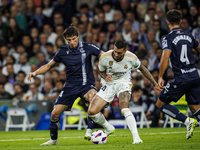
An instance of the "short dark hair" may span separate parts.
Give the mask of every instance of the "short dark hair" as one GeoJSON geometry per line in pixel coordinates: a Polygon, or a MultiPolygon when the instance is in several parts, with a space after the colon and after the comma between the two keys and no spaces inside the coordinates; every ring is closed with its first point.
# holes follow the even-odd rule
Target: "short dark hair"
{"type": "Polygon", "coordinates": [[[133,92],[137,92],[143,89],[138,85],[135,85],[132,89],[132,94],[133,92]]]}
{"type": "Polygon", "coordinates": [[[171,9],[173,10],[169,10],[166,15],[167,19],[171,25],[179,25],[181,18],[182,15],[181,12],[175,9],[171,9]]]}
{"type": "Polygon", "coordinates": [[[115,43],[114,45],[119,49],[123,48],[125,50],[127,46],[127,42],[121,39],[118,39],[115,43]]]}
{"type": "Polygon", "coordinates": [[[21,70],[17,73],[17,75],[22,74],[25,76],[26,76],[25,72],[21,70]]]}
{"type": "Polygon", "coordinates": [[[49,42],[48,41],[45,45],[45,46],[49,46],[53,47],[53,44],[49,42]]]}
{"type": "Polygon", "coordinates": [[[87,3],[84,3],[80,5],[79,9],[84,9],[85,8],[89,9],[89,7],[87,3]]]}
{"type": "Polygon", "coordinates": [[[78,30],[72,23],[68,28],[67,27],[63,33],[64,38],[75,36],[76,36],[80,35],[78,34],[78,30]]]}

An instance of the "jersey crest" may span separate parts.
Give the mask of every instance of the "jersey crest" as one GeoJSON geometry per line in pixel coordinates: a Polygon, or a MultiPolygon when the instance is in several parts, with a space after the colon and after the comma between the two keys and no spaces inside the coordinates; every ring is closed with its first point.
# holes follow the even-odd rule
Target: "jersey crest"
{"type": "Polygon", "coordinates": [[[124,69],[127,69],[128,68],[127,63],[124,67],[124,69]]]}
{"type": "Polygon", "coordinates": [[[112,66],[113,65],[113,61],[109,61],[109,66],[112,66]]]}

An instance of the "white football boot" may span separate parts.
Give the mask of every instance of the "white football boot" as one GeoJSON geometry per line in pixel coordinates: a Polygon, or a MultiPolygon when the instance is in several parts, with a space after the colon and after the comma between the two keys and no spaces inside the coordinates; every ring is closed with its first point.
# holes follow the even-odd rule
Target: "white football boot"
{"type": "Polygon", "coordinates": [[[40,145],[42,146],[53,145],[57,145],[58,143],[58,141],[56,140],[50,140],[42,144],[40,145]]]}
{"type": "Polygon", "coordinates": [[[192,137],[193,136],[193,132],[196,126],[197,120],[192,118],[189,118],[189,122],[186,126],[187,130],[186,139],[188,139],[192,137]]]}
{"type": "Polygon", "coordinates": [[[105,130],[105,133],[108,137],[111,133],[112,135],[115,131],[115,127],[112,125],[111,124],[109,128],[106,129],[108,130],[105,130]]]}
{"type": "Polygon", "coordinates": [[[136,139],[138,140],[133,140],[135,141],[131,144],[139,144],[144,142],[140,139],[136,139]]]}
{"type": "Polygon", "coordinates": [[[86,132],[85,136],[84,134],[84,139],[90,141],[91,140],[92,130],[91,129],[87,129],[86,132]]]}

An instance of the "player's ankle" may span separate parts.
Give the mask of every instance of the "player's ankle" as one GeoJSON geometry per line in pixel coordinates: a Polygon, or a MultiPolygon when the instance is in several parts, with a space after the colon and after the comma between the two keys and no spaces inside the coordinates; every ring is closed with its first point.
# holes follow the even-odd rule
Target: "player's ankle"
{"type": "Polygon", "coordinates": [[[190,119],[191,118],[187,117],[184,123],[186,125],[188,125],[190,120],[190,119]]]}

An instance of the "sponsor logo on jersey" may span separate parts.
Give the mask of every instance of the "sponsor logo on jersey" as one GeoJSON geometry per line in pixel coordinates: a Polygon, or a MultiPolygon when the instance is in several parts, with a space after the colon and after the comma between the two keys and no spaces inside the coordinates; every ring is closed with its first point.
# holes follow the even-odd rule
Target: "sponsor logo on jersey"
{"type": "Polygon", "coordinates": [[[127,69],[128,68],[127,63],[124,67],[124,69],[127,69]]]}
{"type": "Polygon", "coordinates": [[[113,65],[113,61],[109,61],[109,66],[112,66],[113,65]]]}

